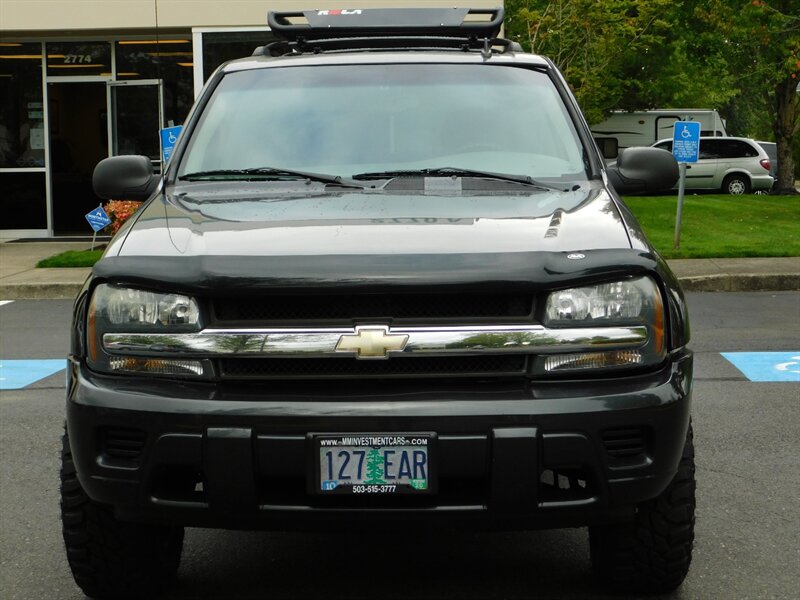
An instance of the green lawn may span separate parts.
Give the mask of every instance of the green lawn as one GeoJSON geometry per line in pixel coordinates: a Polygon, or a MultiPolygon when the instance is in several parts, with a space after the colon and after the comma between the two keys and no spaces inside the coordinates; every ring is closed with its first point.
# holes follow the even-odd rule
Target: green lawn
{"type": "Polygon", "coordinates": [[[67,267],[91,267],[102,257],[103,249],[95,250],[82,250],[80,251],[72,250],[61,253],[39,261],[36,266],[40,268],[67,267]]]}
{"type": "Polygon", "coordinates": [[[684,200],[680,250],[673,250],[677,196],[649,197],[626,197],[625,201],[640,222],[649,239],[665,258],[749,257],[800,256],[800,197],[755,195],[737,196],[708,194],[704,195],[687,195],[684,200]]]}

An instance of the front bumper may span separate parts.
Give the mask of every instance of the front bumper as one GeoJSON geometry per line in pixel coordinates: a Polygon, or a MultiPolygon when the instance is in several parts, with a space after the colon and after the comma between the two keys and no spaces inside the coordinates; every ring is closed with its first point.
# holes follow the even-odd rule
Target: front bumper
{"type": "Polygon", "coordinates": [[[431,525],[467,521],[476,527],[523,529],[574,526],[607,522],[630,517],[636,504],[656,496],[669,484],[677,468],[689,422],[693,355],[685,350],[673,354],[659,371],[627,378],[587,381],[519,382],[455,384],[451,382],[376,383],[347,389],[342,386],[300,388],[298,384],[229,386],[98,376],[76,359],[70,360],[67,411],[70,443],[80,482],[92,500],[112,505],[119,519],[224,528],[302,529],[407,524],[410,519],[427,520],[431,525]],[[310,433],[433,432],[436,437],[437,493],[422,497],[321,497],[307,492],[311,460],[310,433]]]}

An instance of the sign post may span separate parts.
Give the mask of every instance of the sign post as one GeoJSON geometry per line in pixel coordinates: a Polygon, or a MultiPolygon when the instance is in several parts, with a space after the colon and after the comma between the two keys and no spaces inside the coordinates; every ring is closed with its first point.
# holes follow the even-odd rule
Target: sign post
{"type": "Polygon", "coordinates": [[[94,250],[97,232],[111,223],[111,220],[103,209],[101,204],[95,209],[94,209],[85,215],[86,218],[93,230],[92,250],[94,250]]]}
{"type": "Polygon", "coordinates": [[[680,249],[680,238],[685,186],[687,163],[695,163],[699,160],[700,123],[693,121],[679,121],[674,123],[672,152],[679,164],[679,185],[674,244],[675,249],[680,249]]]}

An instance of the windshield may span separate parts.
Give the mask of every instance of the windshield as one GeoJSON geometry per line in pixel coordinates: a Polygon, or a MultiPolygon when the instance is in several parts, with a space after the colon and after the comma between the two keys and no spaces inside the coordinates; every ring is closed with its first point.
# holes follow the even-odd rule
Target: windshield
{"type": "Polygon", "coordinates": [[[580,142],[555,87],[544,73],[521,68],[477,65],[428,64],[275,67],[230,73],[219,83],[194,132],[177,175],[226,170],[266,168],[322,173],[340,177],[396,171],[449,168],[529,176],[536,179],[576,180],[586,178],[580,142]]]}

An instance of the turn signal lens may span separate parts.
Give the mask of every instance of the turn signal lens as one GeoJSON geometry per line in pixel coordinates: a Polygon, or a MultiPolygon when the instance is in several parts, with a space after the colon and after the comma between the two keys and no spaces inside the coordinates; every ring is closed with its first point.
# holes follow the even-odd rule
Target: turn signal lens
{"type": "Polygon", "coordinates": [[[192,360],[151,359],[128,357],[113,357],[109,359],[109,368],[113,371],[123,372],[146,373],[161,375],[203,375],[203,366],[200,361],[192,360]]]}
{"type": "Polygon", "coordinates": [[[545,371],[554,371],[574,369],[591,369],[641,364],[643,359],[641,352],[637,351],[614,351],[610,352],[578,353],[548,356],[545,360],[545,371]]]}

